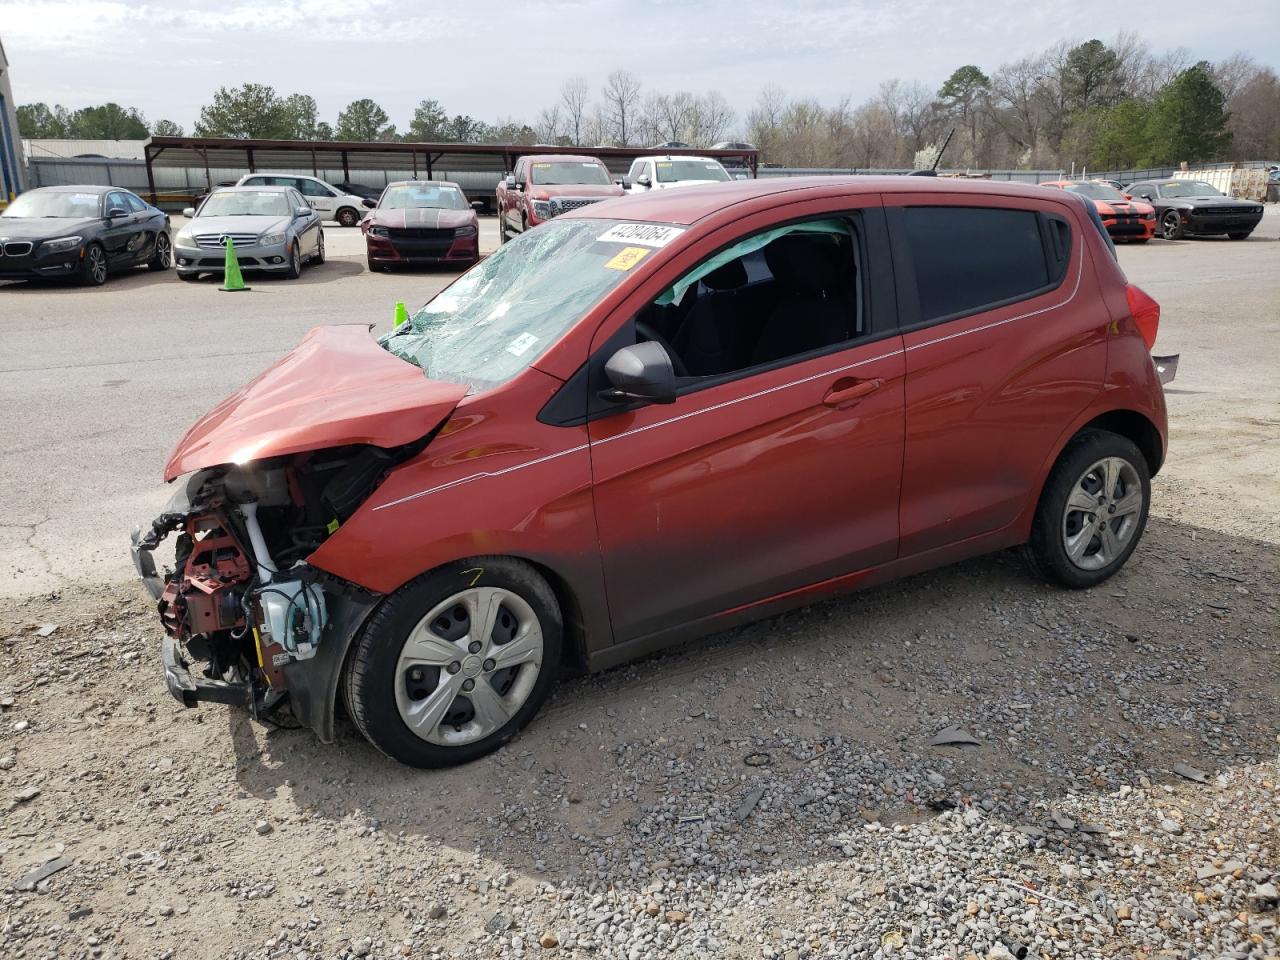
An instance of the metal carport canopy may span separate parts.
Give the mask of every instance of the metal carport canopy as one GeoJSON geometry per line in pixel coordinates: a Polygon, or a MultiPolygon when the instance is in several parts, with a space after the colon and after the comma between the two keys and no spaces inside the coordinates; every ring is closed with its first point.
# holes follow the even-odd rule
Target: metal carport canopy
{"type": "MultiPolygon", "coordinates": [[[[511,170],[519,156],[536,153],[559,153],[597,157],[616,172],[628,166],[637,156],[670,154],[673,150],[632,147],[574,147],[545,145],[385,142],[311,141],[192,137],[152,137],[143,144],[149,187],[154,198],[155,191],[152,171],[155,166],[203,169],[247,167],[251,172],[270,170],[297,172],[342,168],[349,180],[349,169],[355,163],[366,169],[401,170],[430,177],[434,170],[504,173],[511,170]]],[[[758,156],[757,150],[712,150],[687,148],[678,150],[680,154],[739,161],[755,174],[758,156]]]]}

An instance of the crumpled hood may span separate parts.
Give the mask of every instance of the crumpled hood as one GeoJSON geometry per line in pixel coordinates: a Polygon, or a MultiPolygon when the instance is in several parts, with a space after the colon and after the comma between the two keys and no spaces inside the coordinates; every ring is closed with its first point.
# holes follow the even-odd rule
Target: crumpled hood
{"type": "Polygon", "coordinates": [[[476,223],[476,215],[473,209],[412,208],[408,209],[390,209],[376,208],[367,215],[370,224],[392,228],[417,227],[440,229],[456,228],[476,223]]]}
{"type": "Polygon", "coordinates": [[[198,469],[350,444],[395,447],[423,437],[443,421],[466,394],[467,386],[429,380],[421,369],[392,355],[377,344],[366,325],[315,327],[295,349],[240,390],[221,402],[189,429],[170,456],[163,473],[167,482],[198,469]]]}
{"type": "Polygon", "coordinates": [[[48,218],[0,217],[0,240],[31,240],[35,241],[73,235],[80,229],[101,222],[100,218],[48,218]]]}
{"type": "Polygon", "coordinates": [[[197,217],[192,220],[187,228],[192,235],[198,236],[206,234],[239,233],[248,233],[260,235],[285,233],[292,219],[288,216],[275,218],[269,216],[249,215],[219,216],[197,217]]]}

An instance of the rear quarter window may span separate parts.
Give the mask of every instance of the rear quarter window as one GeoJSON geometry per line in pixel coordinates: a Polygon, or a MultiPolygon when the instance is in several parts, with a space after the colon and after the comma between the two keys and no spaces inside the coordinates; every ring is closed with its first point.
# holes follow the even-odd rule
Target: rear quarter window
{"type": "MultiPolygon", "coordinates": [[[[943,207],[913,207],[903,210],[902,225],[913,265],[919,305],[919,321],[927,322],[974,313],[1045,291],[1062,279],[1053,262],[1061,259],[1056,249],[1047,256],[1040,214],[1033,211],[979,207],[947,206],[943,207]]],[[[1060,238],[1050,235],[1055,249],[1060,238]]]]}

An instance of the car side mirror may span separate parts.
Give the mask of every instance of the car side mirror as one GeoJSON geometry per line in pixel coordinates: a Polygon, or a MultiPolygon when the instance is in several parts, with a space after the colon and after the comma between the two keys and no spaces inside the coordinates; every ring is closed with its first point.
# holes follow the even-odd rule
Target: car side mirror
{"type": "Polygon", "coordinates": [[[182,216],[189,218],[193,218],[196,213],[196,207],[187,207],[182,210],[182,216]]]}
{"type": "Polygon", "coordinates": [[[313,211],[309,206],[297,206],[294,211],[295,218],[298,218],[310,216],[313,211]]]}
{"type": "Polygon", "coordinates": [[[122,218],[128,216],[128,212],[126,209],[118,207],[112,207],[107,212],[107,217],[110,219],[122,218]]]}
{"type": "Polygon", "coordinates": [[[635,179],[635,183],[646,188],[650,187],[652,182],[650,177],[646,174],[643,174],[635,179]]]}
{"type": "Polygon", "coordinates": [[[623,177],[616,182],[620,185],[624,190],[630,190],[632,183],[629,177],[623,177]]]}
{"type": "Polygon", "coordinates": [[[485,203],[482,201],[472,201],[470,205],[477,212],[483,212],[485,208],[485,203]]]}
{"type": "Polygon", "coordinates": [[[507,189],[518,189],[518,185],[514,175],[510,175],[510,174],[505,177],[504,183],[507,189]]]}
{"type": "Polygon", "coordinates": [[[605,364],[605,374],[613,388],[602,391],[601,397],[611,402],[624,403],[635,401],[669,404],[676,401],[676,379],[671,358],[664,346],[656,341],[646,341],[619,349],[605,364]]]}
{"type": "Polygon", "coordinates": [[[371,209],[375,207],[376,205],[375,201],[365,198],[360,201],[364,207],[371,209]]]}

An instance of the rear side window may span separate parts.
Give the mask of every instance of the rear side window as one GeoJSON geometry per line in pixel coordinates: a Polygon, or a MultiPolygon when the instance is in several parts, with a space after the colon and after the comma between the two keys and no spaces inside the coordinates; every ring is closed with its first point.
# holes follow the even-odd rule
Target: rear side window
{"type": "Polygon", "coordinates": [[[1047,256],[1045,241],[1047,234],[1054,246],[1059,239],[1042,228],[1041,217],[1034,211],[956,206],[906,208],[902,221],[915,275],[922,323],[977,312],[1044,291],[1060,278],[1051,276],[1051,261],[1060,258],[1047,256]]]}

